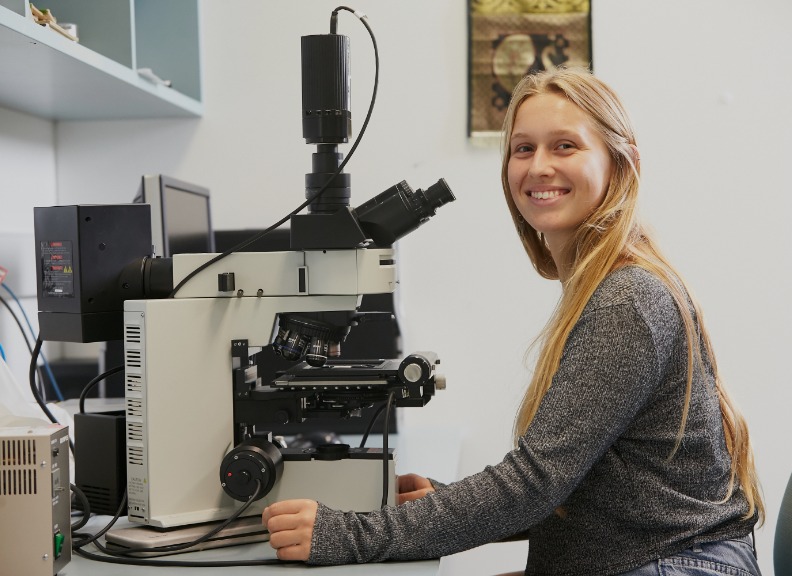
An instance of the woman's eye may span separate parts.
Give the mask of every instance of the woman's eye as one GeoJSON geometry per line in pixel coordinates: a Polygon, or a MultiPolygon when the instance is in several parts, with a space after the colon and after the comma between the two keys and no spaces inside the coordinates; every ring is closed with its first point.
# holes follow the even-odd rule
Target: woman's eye
{"type": "Polygon", "coordinates": [[[532,147],[530,145],[522,144],[523,145],[518,145],[514,147],[514,153],[523,153],[530,152],[532,151],[532,147]]]}
{"type": "Polygon", "coordinates": [[[560,143],[557,148],[561,150],[570,150],[575,148],[575,146],[571,143],[566,142],[564,143],[560,143]]]}

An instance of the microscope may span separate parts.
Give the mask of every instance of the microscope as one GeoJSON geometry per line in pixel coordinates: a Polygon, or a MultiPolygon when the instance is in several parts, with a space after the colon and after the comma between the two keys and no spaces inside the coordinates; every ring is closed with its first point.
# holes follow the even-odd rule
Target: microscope
{"type": "MultiPolygon", "coordinates": [[[[348,39],[338,34],[303,37],[303,133],[307,143],[317,145],[311,173],[306,175],[306,198],[312,198],[322,186],[326,190],[309,204],[308,213],[291,217],[291,252],[233,253],[195,274],[172,298],[127,300],[124,306],[125,380],[127,423],[127,477],[129,520],[164,528],[226,518],[261,485],[263,496],[250,510],[256,512],[272,501],[309,497],[337,509],[367,511],[394,500],[394,457],[379,450],[330,445],[311,450],[294,450],[276,445],[269,433],[273,426],[319,417],[351,417],[363,407],[385,401],[400,406],[424,406],[443,380],[437,373],[438,356],[430,352],[412,354],[401,360],[333,361],[351,327],[368,319],[357,311],[362,295],[394,291],[397,278],[392,243],[427,220],[454,196],[443,180],[422,192],[402,182],[355,209],[349,208],[350,176],[338,171],[342,158],[336,145],[347,141],[351,123],[348,104],[348,39]],[[300,363],[270,381],[263,380],[268,345],[283,358],[300,363]],[[382,495],[383,458],[387,460],[389,494],[382,495]]],[[[177,284],[212,259],[214,255],[188,254],[173,256],[173,284],[177,284]]]]}
{"type": "MultiPolygon", "coordinates": [[[[351,129],[348,38],[335,33],[302,37],[303,133],[306,143],[317,145],[306,181],[307,214],[293,213],[290,222],[290,250],[279,252],[232,252],[218,254],[176,254],[171,258],[133,257],[118,274],[102,271],[104,282],[124,308],[107,312],[124,343],[127,493],[129,521],[163,529],[226,519],[252,498],[246,514],[258,514],[269,503],[290,498],[310,498],[340,510],[369,511],[395,502],[395,456],[392,450],[331,445],[307,449],[289,449],[271,435],[281,424],[300,424],[315,418],[350,418],[373,405],[423,407],[444,384],[435,352],[417,352],[400,359],[338,360],[344,340],[353,326],[378,319],[378,314],[359,312],[362,295],[393,292],[397,282],[393,244],[431,218],[439,207],[456,199],[443,179],[424,190],[413,190],[404,180],[356,208],[349,207],[351,185],[338,144],[346,143],[351,129]],[[274,373],[271,365],[273,354],[291,365],[274,373]]],[[[42,334],[64,335],[74,327],[84,342],[102,338],[84,311],[65,308],[63,294],[48,299],[46,272],[40,270],[39,313],[42,334]]],[[[80,207],[36,208],[36,236],[39,262],[47,262],[46,250],[63,249],[64,239],[51,237],[61,215],[45,211],[70,208],[69,216],[82,223],[80,207]]],[[[69,255],[76,278],[92,258],[69,255]]],[[[79,251],[78,239],[67,246],[79,251]]]]}

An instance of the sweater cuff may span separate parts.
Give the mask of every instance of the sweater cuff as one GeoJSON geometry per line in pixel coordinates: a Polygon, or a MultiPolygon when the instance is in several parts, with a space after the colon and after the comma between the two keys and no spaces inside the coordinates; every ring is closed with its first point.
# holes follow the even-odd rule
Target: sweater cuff
{"type": "Polygon", "coordinates": [[[427,478],[431,484],[432,486],[436,491],[446,487],[448,485],[431,478],[427,478]]]}
{"type": "Polygon", "coordinates": [[[307,564],[318,565],[326,565],[355,563],[354,556],[348,559],[342,556],[343,550],[340,542],[334,542],[334,536],[343,531],[342,512],[334,510],[319,502],[311,541],[311,547],[307,564]]]}

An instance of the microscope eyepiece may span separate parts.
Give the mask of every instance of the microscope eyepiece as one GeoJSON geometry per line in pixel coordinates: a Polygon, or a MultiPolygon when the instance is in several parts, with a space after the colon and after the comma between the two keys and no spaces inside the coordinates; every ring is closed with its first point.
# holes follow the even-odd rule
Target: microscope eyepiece
{"type": "Polygon", "coordinates": [[[380,247],[390,246],[398,239],[413,231],[435,214],[437,209],[447,203],[456,199],[443,178],[425,191],[420,189],[414,191],[405,180],[393,186],[355,209],[357,219],[364,232],[380,247]]]}
{"type": "Polygon", "coordinates": [[[450,202],[455,200],[455,197],[444,179],[441,178],[438,182],[427,188],[424,194],[427,203],[432,209],[430,216],[434,215],[436,209],[450,202]]]}

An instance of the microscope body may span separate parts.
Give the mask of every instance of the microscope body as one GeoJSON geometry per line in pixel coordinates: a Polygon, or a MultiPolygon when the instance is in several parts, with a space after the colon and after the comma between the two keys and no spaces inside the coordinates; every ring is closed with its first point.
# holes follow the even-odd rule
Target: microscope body
{"type": "MultiPolygon", "coordinates": [[[[392,249],[354,249],[232,254],[192,279],[174,299],[129,300],[124,303],[125,388],[126,399],[128,507],[130,521],[160,527],[172,527],[227,518],[242,504],[225,494],[218,476],[218,465],[235,444],[235,432],[232,342],[246,339],[251,346],[269,346],[279,313],[354,311],[362,294],[390,292],[396,287],[392,249]],[[218,273],[234,273],[235,291],[227,293],[218,292],[218,273]]],[[[247,511],[254,514],[273,501],[292,498],[312,498],[338,509],[364,511],[379,508],[382,491],[382,451],[353,449],[351,455],[336,460],[284,451],[283,475],[270,492],[247,511]]],[[[174,256],[174,283],[214,255],[194,254],[174,256]]],[[[389,503],[394,503],[395,470],[392,454],[389,463],[389,503]]]]}

